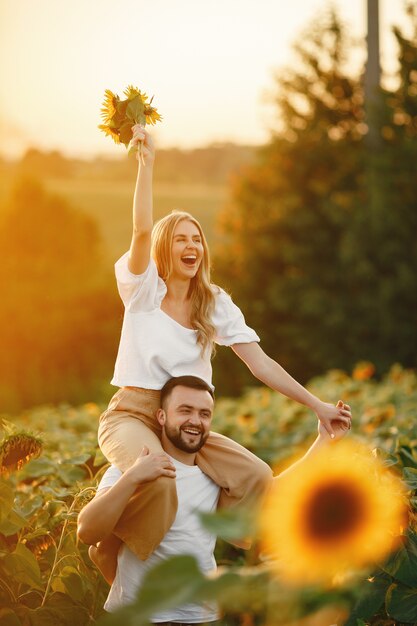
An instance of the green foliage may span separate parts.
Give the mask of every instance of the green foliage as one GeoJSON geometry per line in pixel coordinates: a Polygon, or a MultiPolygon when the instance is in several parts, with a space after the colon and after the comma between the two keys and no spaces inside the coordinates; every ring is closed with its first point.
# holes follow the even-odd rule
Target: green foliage
{"type": "MultiPolygon", "coordinates": [[[[96,425],[101,408],[93,403],[74,408],[68,406],[44,407],[25,412],[16,421],[16,428],[39,432],[44,442],[44,454],[0,482],[0,620],[1,625],[51,624],[58,625],[88,624],[92,623],[138,625],[146,624],[153,611],[185,602],[217,601],[225,613],[227,623],[238,626],[244,618],[251,624],[296,624],[333,606],[350,615],[346,626],[377,623],[390,619],[412,623],[414,602],[417,589],[417,538],[415,524],[417,509],[415,474],[417,467],[417,429],[415,418],[417,399],[417,375],[396,365],[379,383],[372,376],[372,367],[362,365],[355,368],[353,377],[336,370],[310,382],[309,389],[334,401],[341,397],[352,405],[355,435],[377,447],[387,465],[402,474],[410,489],[410,525],[394,555],[357,580],[348,579],[337,588],[286,588],[271,576],[267,560],[260,560],[256,542],[247,554],[229,547],[220,539],[218,543],[217,558],[220,566],[216,577],[204,577],[190,557],[181,556],[162,564],[149,573],[136,603],[104,618],[102,608],[108,587],[88,561],[86,546],[78,543],[75,530],[77,514],[92,495],[106,465],[96,443],[96,425]]],[[[249,389],[239,400],[217,400],[214,429],[232,437],[281,470],[304,451],[316,428],[314,417],[310,411],[265,388],[249,389]]],[[[227,511],[213,517],[202,516],[207,527],[229,540],[249,534],[254,525],[250,515],[227,511]]]]}
{"type": "MultiPolygon", "coordinates": [[[[349,75],[345,63],[353,47],[337,17],[331,14],[324,21],[313,23],[296,49],[299,62],[292,69],[278,75],[276,102],[280,129],[259,153],[258,162],[236,180],[233,205],[223,212],[219,224],[223,237],[216,261],[219,283],[226,285],[245,314],[248,323],[257,330],[267,351],[298,379],[305,380],[321,371],[336,367],[350,368],[361,358],[375,362],[379,375],[396,361],[411,367],[415,366],[417,291],[415,268],[417,264],[415,240],[417,208],[415,189],[417,145],[413,139],[417,125],[417,34],[408,40],[397,31],[401,83],[396,91],[381,93],[372,118],[366,118],[362,83],[359,75],[349,75]],[[371,146],[367,138],[368,124],[375,124],[380,137],[377,147],[371,146]]],[[[218,387],[221,392],[233,392],[232,386],[248,384],[249,378],[229,356],[219,358],[218,367],[228,368],[230,385],[225,388],[225,376],[219,376],[218,387]]]]}
{"type": "Polygon", "coordinates": [[[4,409],[11,411],[47,401],[58,401],[64,397],[87,398],[108,375],[114,356],[114,333],[112,323],[116,328],[119,305],[116,292],[106,290],[107,274],[104,268],[99,234],[95,223],[91,218],[72,208],[61,198],[47,194],[38,182],[23,179],[17,184],[10,201],[10,205],[0,225],[0,244],[4,257],[0,270],[0,279],[2,286],[2,304],[0,316],[0,337],[2,348],[0,359],[0,391],[4,409]]]}
{"type": "Polygon", "coordinates": [[[82,625],[91,623],[101,614],[105,596],[106,585],[99,574],[91,567],[85,546],[77,544],[76,521],[78,512],[93,494],[97,480],[95,476],[105,460],[97,452],[95,422],[100,409],[95,405],[89,404],[76,410],[68,408],[44,408],[22,415],[19,421],[23,429],[29,425],[44,434],[45,456],[31,461],[20,470],[0,480],[0,603],[4,611],[0,616],[0,624],[72,626],[76,623],[82,625]]]}

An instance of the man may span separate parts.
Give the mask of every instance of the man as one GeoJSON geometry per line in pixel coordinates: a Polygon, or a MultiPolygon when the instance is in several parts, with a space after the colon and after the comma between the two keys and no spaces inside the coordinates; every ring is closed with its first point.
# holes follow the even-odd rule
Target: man
{"type": "MultiPolygon", "coordinates": [[[[176,554],[190,554],[195,556],[203,573],[211,571],[216,567],[214,556],[215,536],[205,530],[200,524],[198,511],[211,512],[216,509],[220,488],[195,465],[195,455],[208,438],[213,412],[213,392],[205,382],[195,377],[187,376],[169,380],[161,392],[161,407],[155,416],[162,427],[162,446],[167,454],[151,454],[145,448],[134,465],[122,475],[118,469],[112,466],[103,477],[96,496],[80,513],[78,523],[78,536],[86,544],[94,544],[109,536],[123,512],[129,500],[141,484],[156,479],[160,476],[167,476],[176,480],[178,500],[178,509],[175,521],[159,546],[146,561],[141,561],[124,544],[119,553],[116,575],[104,608],[111,612],[124,605],[133,601],[144,576],[153,565],[176,554]]],[[[189,605],[153,615],[152,622],[203,623],[218,620],[217,607],[210,605],[189,605]]]]}
{"type": "MultiPolygon", "coordinates": [[[[194,555],[202,571],[206,573],[216,568],[213,552],[216,538],[200,525],[198,513],[215,511],[220,491],[219,487],[195,465],[196,454],[204,444],[209,434],[212,419],[214,402],[212,389],[203,381],[191,375],[170,379],[161,391],[161,407],[155,415],[162,428],[161,442],[165,453],[151,455],[147,449],[143,449],[135,464],[123,474],[114,465],[109,468],[101,481],[96,496],[80,513],[78,523],[78,536],[84,542],[91,545],[100,542],[111,534],[130,499],[140,485],[164,475],[176,480],[178,499],[177,515],[173,524],[161,543],[146,561],[141,561],[124,544],[120,550],[116,574],[104,608],[110,612],[133,601],[147,571],[157,563],[174,555],[189,554],[194,555]]],[[[162,611],[152,617],[152,623],[167,622],[193,624],[218,620],[217,608],[212,605],[190,605],[162,611]]],[[[329,443],[330,439],[324,428],[319,426],[319,435],[304,458],[310,455],[318,448],[329,443]]],[[[337,439],[343,436],[346,427],[341,423],[334,427],[337,439]]]]}

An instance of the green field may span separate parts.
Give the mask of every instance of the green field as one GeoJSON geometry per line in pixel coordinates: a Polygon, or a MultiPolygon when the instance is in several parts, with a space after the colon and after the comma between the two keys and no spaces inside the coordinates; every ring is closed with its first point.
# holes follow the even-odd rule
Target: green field
{"type": "MultiPolygon", "coordinates": [[[[183,602],[215,597],[227,614],[219,626],[325,626],[331,623],[348,626],[417,625],[416,517],[417,513],[417,429],[415,415],[417,399],[417,372],[396,366],[380,381],[373,379],[370,364],[358,364],[352,375],[336,370],[312,381],[308,388],[314,393],[333,402],[342,396],[352,407],[354,437],[362,441],[369,449],[369,459],[376,455],[401,476],[407,489],[408,521],[401,530],[401,540],[395,553],[385,561],[356,571],[350,561],[350,552],[340,564],[343,576],[334,584],[292,587],[273,576],[273,560],[261,560],[257,546],[248,552],[238,551],[220,539],[215,553],[220,567],[218,578],[203,579],[187,557],[175,557],[147,578],[147,601],[137,603],[128,615],[117,613],[105,621],[106,626],[146,626],[148,611],[183,602]],[[347,620],[331,619],[323,610],[342,609],[347,620]]],[[[92,626],[103,623],[103,605],[109,588],[88,559],[87,548],[76,537],[77,513],[92,496],[107,465],[97,446],[97,423],[102,407],[90,402],[77,408],[66,405],[37,407],[13,418],[14,425],[0,419],[0,624],[6,626],[92,626]],[[39,433],[44,445],[30,434],[31,430],[39,433]]],[[[217,400],[213,428],[243,445],[280,471],[306,450],[316,431],[316,419],[310,410],[266,388],[253,388],[237,399],[217,400]]],[[[249,522],[232,514],[219,516],[212,526],[220,536],[236,537],[249,522]]],[[[329,451],[329,467],[319,481],[323,485],[332,474],[332,455],[329,451]]],[[[316,489],[306,473],[302,487],[311,493],[316,489]]],[[[392,503],[388,499],[379,509],[381,522],[392,503]]],[[[281,511],[275,511],[277,532],[280,527],[281,511]]],[[[295,523],[290,533],[299,532],[295,523]]],[[[316,561],[311,561],[307,568],[315,567],[316,561]]],[[[331,543],[322,549],[334,550],[331,543]]],[[[349,471],[345,477],[349,486],[349,471]]]]}
{"type": "MultiPolygon", "coordinates": [[[[118,258],[129,246],[131,231],[131,210],[134,187],[134,181],[102,181],[74,178],[59,179],[55,178],[45,178],[44,183],[47,190],[63,197],[74,207],[84,211],[96,219],[99,225],[106,251],[110,260],[118,258]]],[[[226,185],[171,183],[159,183],[155,185],[154,200],[154,211],[156,220],[174,209],[190,211],[201,223],[209,241],[213,241],[215,216],[219,209],[223,208],[228,198],[228,189],[226,185]]],[[[0,205],[7,206],[8,197],[14,184],[14,180],[1,176],[0,181],[0,205]]]]}

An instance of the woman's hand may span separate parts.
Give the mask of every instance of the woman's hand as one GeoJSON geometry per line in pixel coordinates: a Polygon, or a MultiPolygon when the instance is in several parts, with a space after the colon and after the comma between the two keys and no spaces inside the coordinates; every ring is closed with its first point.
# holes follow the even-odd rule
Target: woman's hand
{"type": "Polygon", "coordinates": [[[129,482],[133,482],[135,486],[154,480],[161,476],[167,476],[175,479],[176,473],[175,467],[167,454],[163,452],[159,453],[150,453],[148,448],[145,445],[135,462],[124,474],[124,480],[129,480],[129,482]]]}
{"type": "Polygon", "coordinates": [[[155,145],[152,136],[147,132],[143,126],[137,124],[132,127],[133,136],[128,148],[137,147],[136,158],[145,166],[153,165],[155,158],[155,145]]]}
{"type": "Polygon", "coordinates": [[[334,438],[331,438],[325,427],[323,423],[319,421],[318,424],[318,431],[319,437],[323,440],[333,441],[337,441],[343,438],[351,428],[351,418],[348,425],[345,421],[335,419],[332,423],[332,427],[334,438]]]}
{"type": "Polygon", "coordinates": [[[317,417],[331,438],[334,440],[341,424],[350,429],[351,421],[351,410],[349,405],[345,404],[340,399],[336,405],[329,403],[321,402],[319,406],[315,410],[317,417]]]}

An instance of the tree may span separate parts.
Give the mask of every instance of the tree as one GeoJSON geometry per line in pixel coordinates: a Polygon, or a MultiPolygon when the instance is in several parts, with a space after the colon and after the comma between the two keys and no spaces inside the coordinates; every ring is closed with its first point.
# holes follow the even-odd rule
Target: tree
{"type": "Polygon", "coordinates": [[[0,229],[0,243],[3,259],[0,269],[0,281],[2,285],[2,301],[0,327],[2,349],[0,359],[0,391],[2,399],[2,410],[19,410],[35,404],[50,402],[87,400],[111,369],[116,331],[108,320],[117,320],[117,306],[112,288],[106,289],[107,276],[103,268],[100,239],[97,226],[91,218],[71,208],[61,198],[48,195],[37,181],[22,179],[17,185],[0,229]]]}
{"type": "MultiPolygon", "coordinates": [[[[408,191],[409,208],[405,209],[398,185],[400,175],[407,178],[409,187],[413,185],[414,164],[399,169],[396,184],[389,176],[389,164],[397,157],[386,142],[384,155],[372,155],[383,163],[373,180],[380,188],[376,215],[369,208],[369,148],[365,139],[368,129],[365,120],[363,85],[359,76],[349,76],[345,63],[352,44],[336,15],[332,11],[327,17],[313,24],[296,49],[299,60],[297,67],[277,77],[276,105],[281,127],[259,153],[258,162],[238,179],[234,192],[234,202],[223,214],[220,222],[221,246],[216,255],[217,281],[228,286],[245,313],[248,322],[257,329],[268,352],[299,379],[304,380],[329,368],[350,368],[358,359],[373,359],[381,372],[393,361],[400,360],[406,365],[414,364],[410,351],[411,315],[405,314],[407,329],[400,329],[401,341],[393,342],[398,320],[388,323],[394,301],[401,291],[401,317],[413,297],[406,293],[410,288],[410,277],[399,283],[398,272],[406,273],[403,260],[410,259],[410,232],[416,212],[415,201],[408,191]],[[381,324],[380,307],[389,305],[381,324]],[[388,248],[393,251],[388,257],[381,251],[388,248]]],[[[236,384],[248,382],[240,372],[225,391],[236,392],[236,384]]],[[[397,146],[403,162],[412,149],[402,140],[397,146]]],[[[377,114],[386,117],[392,104],[388,96],[377,114]]],[[[222,365],[220,361],[219,386],[223,390],[222,365]]],[[[408,41],[413,50],[410,57],[416,55],[416,47],[408,41]]]]}

